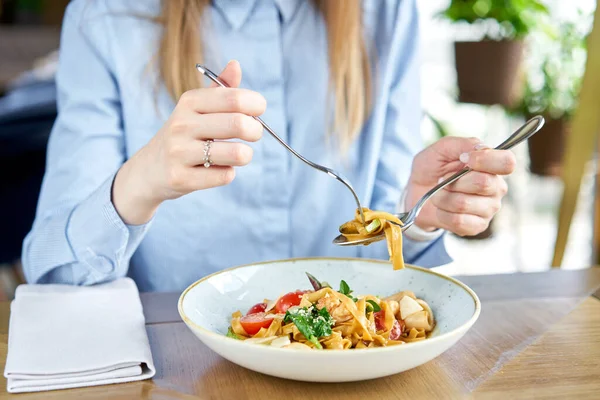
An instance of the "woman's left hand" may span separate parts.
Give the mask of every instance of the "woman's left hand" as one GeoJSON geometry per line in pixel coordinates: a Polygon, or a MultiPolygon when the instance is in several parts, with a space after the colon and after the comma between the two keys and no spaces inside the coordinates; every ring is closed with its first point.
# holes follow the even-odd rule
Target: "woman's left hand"
{"type": "Polygon", "coordinates": [[[406,209],[411,209],[422,196],[442,179],[448,177],[466,166],[470,167],[473,171],[467,174],[432,197],[425,205],[416,221],[417,226],[427,231],[438,229],[444,229],[460,236],[471,236],[483,232],[488,226],[492,218],[500,210],[502,198],[507,194],[507,185],[502,176],[511,174],[516,166],[516,159],[511,151],[490,149],[475,138],[446,137],[426,148],[415,157],[407,189],[406,209]]]}

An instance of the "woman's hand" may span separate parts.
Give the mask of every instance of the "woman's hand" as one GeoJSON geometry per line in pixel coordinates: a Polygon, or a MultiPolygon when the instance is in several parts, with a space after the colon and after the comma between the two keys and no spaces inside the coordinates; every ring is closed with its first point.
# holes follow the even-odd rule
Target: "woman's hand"
{"type": "Polygon", "coordinates": [[[468,165],[473,171],[464,176],[435,195],[425,205],[416,221],[416,225],[425,230],[430,231],[441,228],[462,236],[471,236],[482,232],[487,228],[492,218],[501,209],[501,201],[507,192],[507,185],[501,175],[510,175],[515,170],[516,162],[514,154],[506,150],[491,150],[477,139],[471,138],[446,137],[426,148],[415,157],[407,190],[406,205],[407,209],[412,208],[420,198],[443,178],[447,177],[468,165]]]}
{"type": "Polygon", "coordinates": [[[113,186],[113,202],[120,216],[126,223],[136,225],[145,223],[151,219],[159,205],[165,200],[174,199],[194,191],[230,184],[236,175],[233,167],[246,165],[251,161],[253,153],[252,148],[244,143],[224,141],[227,139],[239,139],[250,142],[259,140],[262,136],[263,126],[251,116],[259,116],[265,111],[266,101],[263,96],[253,91],[237,88],[241,80],[241,69],[237,61],[228,64],[220,76],[231,88],[215,87],[191,90],[183,94],[167,122],[149,143],[124,164],[117,174],[113,186]],[[210,147],[210,158],[212,165],[208,168],[203,167],[207,139],[215,140],[210,147]]]}

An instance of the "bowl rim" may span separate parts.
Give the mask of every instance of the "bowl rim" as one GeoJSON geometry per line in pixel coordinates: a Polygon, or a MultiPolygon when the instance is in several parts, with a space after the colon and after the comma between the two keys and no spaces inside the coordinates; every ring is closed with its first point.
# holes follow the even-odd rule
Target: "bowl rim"
{"type": "MultiPolygon", "coordinates": [[[[412,269],[431,274],[451,282],[465,290],[471,297],[475,305],[475,311],[469,320],[450,331],[423,341],[414,342],[399,346],[378,347],[374,348],[354,349],[351,351],[343,350],[304,352],[290,352],[288,349],[269,346],[255,346],[262,348],[266,351],[277,351],[289,354],[313,354],[317,356],[320,354],[339,354],[356,354],[357,351],[368,351],[369,354],[390,351],[396,351],[407,346],[414,348],[426,346],[439,342],[448,337],[453,336],[464,330],[465,332],[472,327],[478,318],[481,312],[481,303],[475,292],[465,284],[459,280],[444,274],[422,267],[416,266],[409,264],[405,264],[405,268],[412,269]]],[[[196,281],[187,287],[181,294],[178,300],[178,311],[183,321],[189,326],[193,327],[204,334],[206,334],[218,340],[225,340],[229,346],[241,346],[246,349],[251,345],[243,342],[212,331],[197,324],[188,317],[183,310],[183,302],[186,295],[197,285],[215,276],[238,269],[256,266],[280,263],[291,263],[299,261],[360,261],[392,266],[391,262],[377,259],[353,257],[303,257],[301,258],[292,258],[266,261],[235,266],[218,271],[208,275],[196,281]]]]}

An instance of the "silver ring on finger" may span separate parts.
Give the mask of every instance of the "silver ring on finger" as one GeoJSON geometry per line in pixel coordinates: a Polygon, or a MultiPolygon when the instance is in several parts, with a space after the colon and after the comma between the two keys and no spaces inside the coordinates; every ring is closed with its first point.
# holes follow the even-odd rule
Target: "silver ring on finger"
{"type": "Polygon", "coordinates": [[[211,146],[214,141],[212,139],[208,139],[205,141],[204,150],[204,156],[203,158],[204,164],[203,164],[205,168],[208,168],[213,165],[213,164],[210,158],[210,154],[211,146]]]}

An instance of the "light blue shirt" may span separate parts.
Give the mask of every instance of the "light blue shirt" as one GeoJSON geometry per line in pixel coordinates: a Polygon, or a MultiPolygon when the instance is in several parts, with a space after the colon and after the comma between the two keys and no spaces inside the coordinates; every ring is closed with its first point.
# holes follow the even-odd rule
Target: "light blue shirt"
{"type": "MultiPolygon", "coordinates": [[[[179,291],[206,274],[236,265],[283,258],[322,256],[388,258],[385,241],[365,247],[337,247],[331,243],[342,223],[353,218],[356,205],[348,190],[330,177],[301,163],[269,135],[253,145],[254,159],[250,165],[238,169],[235,181],[227,186],[196,192],[162,204],[149,224],[131,227],[123,223],[111,201],[111,187],[116,171],[160,129],[175,105],[161,86],[155,91],[157,77],[148,67],[156,53],[161,28],[141,15],[158,15],[159,0],[76,0],[69,5],[63,26],[57,82],[59,114],[49,140],[47,167],[33,228],[24,243],[22,260],[27,281],[38,283],[57,282],[81,285],[95,284],[127,275],[134,279],[142,291],[179,291]]],[[[366,0],[363,5],[365,33],[375,67],[373,113],[345,158],[326,139],[328,68],[326,28],[320,15],[309,0],[215,0],[202,21],[207,46],[204,64],[217,72],[231,59],[238,59],[243,69],[243,86],[261,93],[269,102],[263,119],[294,148],[311,160],[335,169],[349,177],[364,206],[379,210],[396,211],[409,176],[413,156],[421,149],[418,41],[418,18],[414,0],[366,0]]],[[[404,239],[405,262],[431,267],[452,261],[444,249],[443,235],[431,240],[404,239]]]]}

